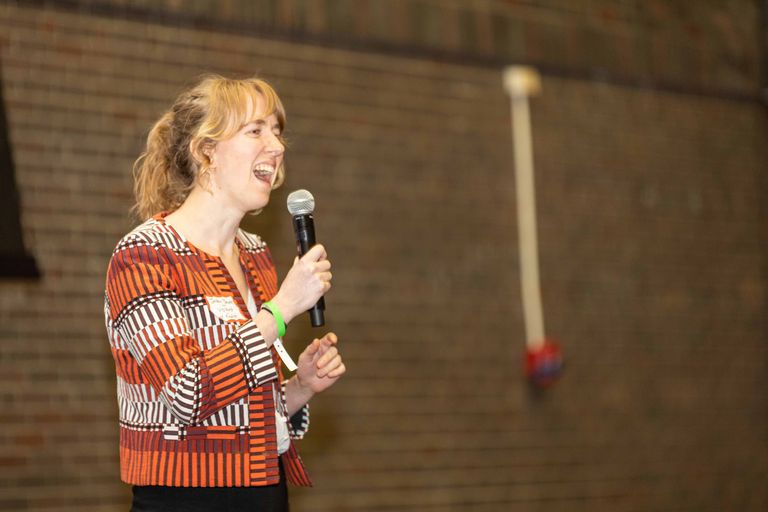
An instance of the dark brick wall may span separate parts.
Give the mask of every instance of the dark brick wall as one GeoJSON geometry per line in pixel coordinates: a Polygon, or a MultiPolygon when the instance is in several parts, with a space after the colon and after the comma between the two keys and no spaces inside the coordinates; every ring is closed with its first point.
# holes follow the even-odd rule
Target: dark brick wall
{"type": "Polygon", "coordinates": [[[689,2],[682,0],[539,0],[535,2],[519,0],[174,0],[166,2],[140,0],[17,0],[18,4],[34,6],[54,4],[92,13],[132,19],[177,23],[232,32],[328,45],[342,45],[363,50],[372,48],[407,55],[417,51],[435,58],[460,57],[470,61],[492,63],[510,61],[531,63],[554,72],[599,77],[609,75],[632,81],[754,93],[760,77],[762,30],[759,0],[732,0],[689,2]]]}
{"type": "MultiPolygon", "coordinates": [[[[288,191],[305,186],[318,199],[318,233],[333,255],[336,286],[328,298],[330,326],[339,333],[350,372],[336,388],[314,401],[312,432],[301,447],[318,487],[292,493],[295,510],[563,511],[764,510],[768,507],[768,404],[763,391],[768,373],[764,276],[766,116],[759,102],[760,18],[757,2],[650,2],[352,1],[216,2],[163,2],[115,2],[21,2],[0,4],[0,62],[26,242],[44,274],[40,281],[0,281],[0,510],[125,511],[129,489],[118,481],[115,382],[101,315],[105,264],[117,239],[130,228],[130,168],[150,124],[183,86],[201,72],[263,73],[279,90],[289,111],[289,179],[265,212],[247,225],[267,238],[284,273],[294,249],[289,219],[283,205],[288,191]],[[520,373],[523,342],[508,101],[501,86],[500,63],[535,62],[543,69],[543,95],[532,102],[544,303],[548,330],[564,343],[568,367],[561,383],[543,395],[531,394],[520,373]]],[[[299,320],[287,340],[294,353],[313,332],[299,320]]]]}

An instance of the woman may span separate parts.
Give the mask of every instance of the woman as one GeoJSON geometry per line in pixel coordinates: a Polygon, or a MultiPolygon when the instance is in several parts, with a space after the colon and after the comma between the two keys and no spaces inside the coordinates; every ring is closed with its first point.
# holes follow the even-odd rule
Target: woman
{"type": "Polygon", "coordinates": [[[121,480],[133,485],[133,511],[185,510],[287,510],[286,478],[296,485],[312,485],[290,439],[300,439],[308,428],[308,402],[313,395],[333,385],[345,371],[333,332],[311,342],[299,357],[296,375],[284,381],[275,348],[289,321],[315,304],[331,287],[331,265],[322,246],[316,245],[294,264],[279,287],[270,254],[261,238],[238,229],[244,215],[265,208],[272,190],[283,182],[285,113],[276,92],[261,79],[232,80],[212,75],[181,95],[150,131],[146,150],[135,164],[136,211],[147,220],[118,242],[107,272],[105,315],[112,352],[116,363],[120,427],[121,480]]]}

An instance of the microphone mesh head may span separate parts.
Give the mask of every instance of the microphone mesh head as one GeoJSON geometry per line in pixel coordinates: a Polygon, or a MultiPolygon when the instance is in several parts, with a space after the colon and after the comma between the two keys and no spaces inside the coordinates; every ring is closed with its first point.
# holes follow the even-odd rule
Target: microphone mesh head
{"type": "Polygon", "coordinates": [[[289,212],[292,216],[312,214],[315,207],[315,202],[314,198],[310,192],[304,189],[300,189],[289,194],[287,198],[287,207],[289,212]]]}

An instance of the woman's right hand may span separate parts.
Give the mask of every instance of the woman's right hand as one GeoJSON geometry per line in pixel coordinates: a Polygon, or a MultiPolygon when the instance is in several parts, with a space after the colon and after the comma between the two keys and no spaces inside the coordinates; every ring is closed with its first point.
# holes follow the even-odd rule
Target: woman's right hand
{"type": "Polygon", "coordinates": [[[318,244],[311,248],[302,258],[296,258],[292,267],[287,274],[272,302],[278,307],[286,323],[290,322],[296,316],[310,309],[331,287],[332,275],[330,271],[331,264],[327,257],[325,249],[322,245],[318,244]]]}

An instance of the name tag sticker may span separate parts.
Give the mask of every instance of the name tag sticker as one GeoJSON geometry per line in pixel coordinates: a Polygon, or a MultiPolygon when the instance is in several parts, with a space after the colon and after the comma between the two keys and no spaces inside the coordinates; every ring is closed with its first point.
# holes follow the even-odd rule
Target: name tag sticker
{"type": "Polygon", "coordinates": [[[225,321],[245,320],[246,319],[238,307],[233,296],[206,296],[205,298],[212,313],[219,318],[225,321]]]}

